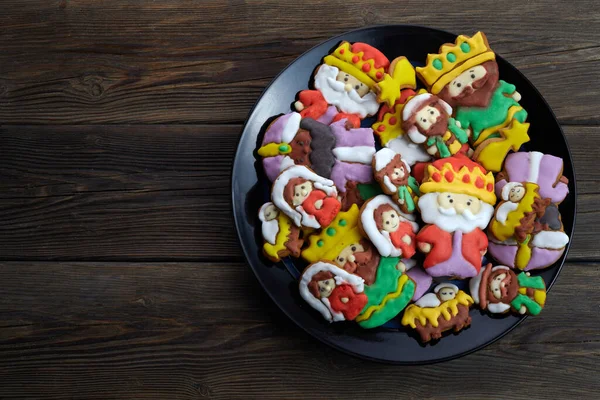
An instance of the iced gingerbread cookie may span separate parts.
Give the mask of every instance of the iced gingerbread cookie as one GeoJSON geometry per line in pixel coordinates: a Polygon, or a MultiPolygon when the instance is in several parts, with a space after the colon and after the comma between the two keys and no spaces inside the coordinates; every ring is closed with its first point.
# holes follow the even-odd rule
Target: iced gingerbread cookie
{"type": "Polygon", "coordinates": [[[373,254],[378,261],[375,278],[374,282],[364,288],[368,301],[361,313],[356,319],[360,326],[366,329],[374,328],[382,325],[398,315],[406,307],[413,297],[415,293],[415,284],[405,272],[406,266],[399,258],[393,257],[380,257],[375,251],[373,254]]]}
{"type": "Polygon", "coordinates": [[[298,113],[290,113],[280,117],[270,124],[265,133],[262,144],[258,151],[259,156],[263,157],[263,168],[272,182],[282,170],[292,165],[304,165],[309,167],[319,175],[332,180],[342,195],[349,189],[358,193],[354,196],[360,196],[358,184],[367,184],[373,181],[370,163],[375,152],[375,142],[372,128],[352,128],[347,125],[346,120],[342,120],[329,125],[325,125],[310,118],[302,119],[298,113]]]}
{"type": "Polygon", "coordinates": [[[388,148],[383,148],[377,152],[373,158],[372,165],[374,172],[374,178],[381,186],[384,193],[391,195],[404,213],[412,213],[416,211],[416,207],[419,195],[420,195],[418,182],[410,174],[411,169],[407,162],[402,159],[401,155],[388,148]]]}
{"type": "Polygon", "coordinates": [[[482,310],[486,310],[492,313],[505,313],[511,310],[515,313],[533,315],[537,315],[541,312],[546,300],[546,287],[542,277],[533,277],[528,273],[522,272],[517,275],[510,268],[500,265],[493,268],[491,263],[484,267],[478,276],[471,279],[469,283],[471,294],[476,304],[478,304],[482,310]]]}
{"type": "Polygon", "coordinates": [[[489,240],[484,232],[493,214],[496,197],[494,191],[494,177],[481,166],[463,155],[459,154],[454,156],[438,160],[428,166],[424,180],[420,187],[419,207],[423,221],[428,224],[420,230],[416,237],[417,248],[425,254],[424,267],[427,273],[435,277],[451,277],[461,279],[476,276],[481,267],[482,257],[486,252],[489,240]]]}
{"type": "Polygon", "coordinates": [[[390,62],[379,50],[365,43],[356,43],[342,42],[332,53],[324,57],[323,63],[318,67],[314,76],[314,90],[305,90],[300,92],[294,106],[296,111],[300,112],[303,118],[311,118],[327,124],[345,119],[356,128],[360,127],[360,121],[366,117],[375,115],[379,108],[379,101],[375,92],[377,83],[383,81],[390,66],[390,62]]]}
{"type": "Polygon", "coordinates": [[[332,181],[320,176],[305,166],[291,166],[283,171],[275,180],[272,187],[271,198],[275,206],[292,220],[296,226],[317,229],[328,225],[334,220],[341,208],[341,204],[337,197],[337,191],[332,181]]]}
{"type": "Polygon", "coordinates": [[[418,226],[413,215],[402,213],[397,204],[388,195],[379,195],[368,201],[361,207],[359,225],[361,231],[375,246],[380,254],[384,257],[394,257],[411,258],[415,252],[415,233],[418,229],[418,226]]]}
{"type": "Polygon", "coordinates": [[[559,210],[557,205],[551,202],[549,198],[543,199],[539,193],[539,187],[536,183],[507,182],[501,192],[502,200],[497,206],[491,223],[488,229],[490,238],[489,253],[498,261],[513,268],[526,271],[548,267],[558,260],[569,241],[569,237],[564,232],[559,210]]]}
{"type": "Polygon", "coordinates": [[[299,286],[300,295],[311,307],[320,312],[325,319],[330,322],[354,320],[364,308],[368,300],[364,292],[364,280],[358,276],[347,272],[336,265],[328,262],[316,262],[305,269],[300,279],[299,286]]]}
{"type": "Polygon", "coordinates": [[[421,93],[409,99],[404,106],[402,114],[402,127],[412,142],[423,145],[429,155],[435,158],[444,158],[459,153],[468,155],[472,152],[468,144],[468,134],[455,119],[451,117],[453,111],[449,104],[431,93],[421,93]]]}
{"type": "MultiPolygon", "coordinates": [[[[391,264],[402,273],[407,272],[409,278],[413,281],[415,286],[412,296],[413,300],[421,296],[431,286],[431,277],[421,272],[422,268],[416,266],[415,260],[407,259],[395,259],[391,261],[385,257],[381,257],[379,253],[372,243],[361,235],[358,225],[359,211],[358,206],[354,205],[346,212],[340,212],[334,221],[327,227],[323,228],[321,232],[310,235],[307,241],[310,245],[302,251],[302,258],[311,263],[318,261],[331,261],[346,271],[357,275],[363,278],[366,286],[365,293],[374,292],[376,287],[379,294],[385,288],[390,288],[389,296],[383,294],[381,298],[391,300],[401,296],[405,297],[410,289],[410,284],[404,289],[398,292],[398,288],[409,282],[387,264],[391,264]],[[383,271],[378,270],[382,265],[386,266],[383,271]],[[401,278],[402,282],[395,284],[401,278]]],[[[371,321],[364,323],[367,325],[372,325],[382,318],[379,312],[373,314],[376,318],[365,318],[371,321]]],[[[396,300],[391,302],[389,307],[400,307],[401,302],[396,300]]],[[[369,297],[371,304],[375,299],[375,294],[369,297]]],[[[390,315],[389,308],[383,315],[390,315]]]]}
{"type": "Polygon", "coordinates": [[[471,322],[471,318],[469,314],[469,308],[473,303],[473,299],[467,294],[451,283],[441,283],[435,287],[434,292],[425,295],[414,304],[407,307],[402,318],[402,325],[409,326],[417,331],[420,336],[422,342],[426,343],[433,339],[438,339],[442,337],[443,332],[450,330],[457,332],[469,326],[471,322]]]}
{"type": "Polygon", "coordinates": [[[496,182],[496,192],[499,197],[505,185],[509,182],[528,182],[537,184],[539,187],[539,193],[542,198],[549,198],[552,203],[558,204],[562,202],[569,192],[568,185],[568,179],[562,175],[563,167],[563,160],[558,157],[533,151],[535,152],[520,152],[509,154],[506,158],[503,170],[497,175],[496,182]]]}
{"type": "Polygon", "coordinates": [[[499,79],[498,68],[494,53],[489,46],[487,39],[481,31],[470,37],[459,35],[455,42],[442,45],[438,54],[428,54],[426,67],[416,68],[417,75],[425,84],[430,92],[443,100],[455,109],[455,119],[461,128],[470,131],[470,141],[474,150],[472,158],[491,171],[498,172],[502,167],[503,161],[510,150],[517,151],[529,138],[527,133],[529,124],[525,122],[528,113],[519,105],[521,97],[513,85],[499,79]]]}
{"type": "Polygon", "coordinates": [[[278,210],[272,202],[266,202],[259,210],[259,218],[261,222],[261,230],[264,241],[263,248],[263,252],[267,258],[274,262],[278,262],[283,257],[291,256],[295,257],[299,257],[303,241],[300,237],[300,229],[294,225],[289,217],[278,210]]]}
{"type": "Polygon", "coordinates": [[[390,149],[399,154],[402,154],[403,160],[411,167],[418,162],[427,162],[432,158],[421,145],[412,142],[402,127],[402,110],[407,99],[415,95],[415,91],[410,89],[406,89],[401,91],[401,96],[391,108],[388,104],[383,104],[378,114],[377,120],[372,126],[373,131],[379,136],[382,145],[390,149]]]}

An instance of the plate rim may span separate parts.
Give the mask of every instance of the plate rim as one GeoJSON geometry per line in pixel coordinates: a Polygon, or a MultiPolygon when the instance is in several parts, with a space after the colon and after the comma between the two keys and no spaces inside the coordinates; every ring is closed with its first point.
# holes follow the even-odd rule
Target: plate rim
{"type": "MultiPolygon", "coordinates": [[[[394,365],[430,365],[460,358],[478,351],[496,342],[511,332],[529,317],[524,314],[511,326],[489,341],[457,354],[440,358],[421,361],[398,361],[373,357],[365,354],[353,352],[322,336],[313,334],[310,330],[297,320],[294,314],[290,313],[280,305],[277,299],[265,286],[255,267],[250,261],[248,251],[244,245],[241,233],[241,217],[234,206],[236,202],[236,189],[233,178],[238,162],[238,154],[246,149],[240,149],[242,140],[246,131],[250,118],[255,111],[264,95],[283,73],[289,69],[294,63],[317,48],[334,39],[341,40],[347,35],[372,30],[383,30],[395,28],[416,28],[425,29],[457,37],[458,35],[452,32],[419,24],[375,24],[347,31],[325,39],[308,49],[296,57],[276,75],[272,78],[268,85],[262,90],[256,101],[247,114],[237,143],[230,175],[231,205],[238,241],[244,254],[246,264],[250,266],[254,275],[260,284],[263,290],[275,304],[279,310],[311,337],[328,346],[353,357],[383,364],[394,365]]],[[[496,56],[513,69],[522,79],[528,83],[555,121],[564,140],[573,176],[573,192],[569,191],[570,195],[574,196],[573,207],[573,219],[571,236],[563,254],[555,275],[546,286],[549,293],[561,273],[571,247],[576,225],[577,215],[577,178],[570,145],[560,123],[553,110],[534,84],[517,68],[495,51],[496,56]]]]}

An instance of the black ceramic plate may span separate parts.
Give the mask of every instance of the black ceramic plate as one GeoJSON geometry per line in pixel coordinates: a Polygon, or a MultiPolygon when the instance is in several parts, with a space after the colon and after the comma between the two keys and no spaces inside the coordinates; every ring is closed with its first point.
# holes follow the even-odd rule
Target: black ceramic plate
{"type": "MultiPolygon", "coordinates": [[[[420,364],[448,360],[475,351],[500,338],[522,321],[524,317],[509,315],[493,318],[475,308],[471,310],[472,326],[458,334],[448,334],[435,344],[421,345],[417,339],[402,330],[386,328],[364,330],[352,323],[330,324],[299,298],[296,275],[306,264],[289,259],[282,263],[272,263],[262,256],[257,213],[260,206],[269,199],[270,184],[255,156],[255,151],[264,131],[266,121],[273,116],[290,112],[297,92],[307,89],[314,70],[321,60],[343,40],[368,43],[381,50],[390,60],[403,54],[415,65],[423,65],[427,53],[435,53],[443,43],[454,42],[456,35],[447,32],[424,27],[393,25],[360,29],[333,38],[313,48],[302,55],[277,76],[260,97],[246,123],[239,143],[232,173],[232,196],[235,221],[241,243],[248,261],[265,290],[286,315],[307,332],[322,342],[347,353],[367,359],[398,364],[420,364]]],[[[561,157],[564,161],[564,174],[569,180],[570,194],[560,206],[565,232],[572,237],[575,215],[575,182],[572,162],[566,140],[558,123],[550,108],[536,89],[518,70],[501,58],[497,57],[501,79],[515,84],[522,97],[521,104],[529,113],[531,141],[522,150],[535,150],[561,157]]],[[[569,249],[554,266],[540,273],[549,287],[555,281],[569,249]]],[[[464,32],[469,35],[476,32],[464,32]]]]}

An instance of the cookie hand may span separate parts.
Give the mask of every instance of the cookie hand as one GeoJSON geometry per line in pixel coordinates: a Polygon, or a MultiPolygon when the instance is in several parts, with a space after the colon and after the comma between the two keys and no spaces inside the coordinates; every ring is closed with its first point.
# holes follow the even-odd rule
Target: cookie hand
{"type": "Polygon", "coordinates": [[[323,204],[323,200],[317,200],[315,203],[315,208],[319,210],[322,208],[323,204]]]}
{"type": "Polygon", "coordinates": [[[522,305],[519,310],[519,314],[525,314],[527,310],[527,308],[523,305],[522,305]]]}
{"type": "Polygon", "coordinates": [[[515,91],[512,95],[512,97],[515,101],[519,102],[521,99],[522,98],[519,92],[515,91]]]}
{"type": "Polygon", "coordinates": [[[425,253],[429,253],[431,250],[431,245],[428,243],[419,243],[418,246],[421,251],[425,253]]]}
{"type": "Polygon", "coordinates": [[[403,273],[407,272],[406,271],[406,265],[401,261],[399,261],[395,268],[403,273]]]}
{"type": "Polygon", "coordinates": [[[296,101],[294,104],[295,109],[299,112],[303,110],[305,108],[303,103],[300,101],[296,101]]]}
{"type": "Polygon", "coordinates": [[[404,235],[401,240],[405,243],[409,245],[411,244],[411,239],[409,235],[404,235]]]}

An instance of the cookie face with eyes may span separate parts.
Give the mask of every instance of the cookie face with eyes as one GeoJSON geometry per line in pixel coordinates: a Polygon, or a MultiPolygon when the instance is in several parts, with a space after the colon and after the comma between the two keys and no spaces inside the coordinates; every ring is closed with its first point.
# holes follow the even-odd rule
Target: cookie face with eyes
{"type": "Polygon", "coordinates": [[[506,266],[501,265],[493,267],[491,263],[482,269],[479,275],[471,279],[469,283],[470,289],[476,304],[479,304],[480,308],[494,314],[512,312],[518,314],[538,315],[544,306],[546,299],[546,287],[542,277],[537,276],[533,277],[528,273],[522,272],[518,275],[506,266]]]}
{"type": "Polygon", "coordinates": [[[299,286],[300,293],[303,299],[329,322],[354,320],[361,312],[367,303],[368,299],[364,292],[364,280],[357,275],[352,274],[332,263],[323,261],[319,261],[308,266],[304,271],[300,279],[299,286]]]}

